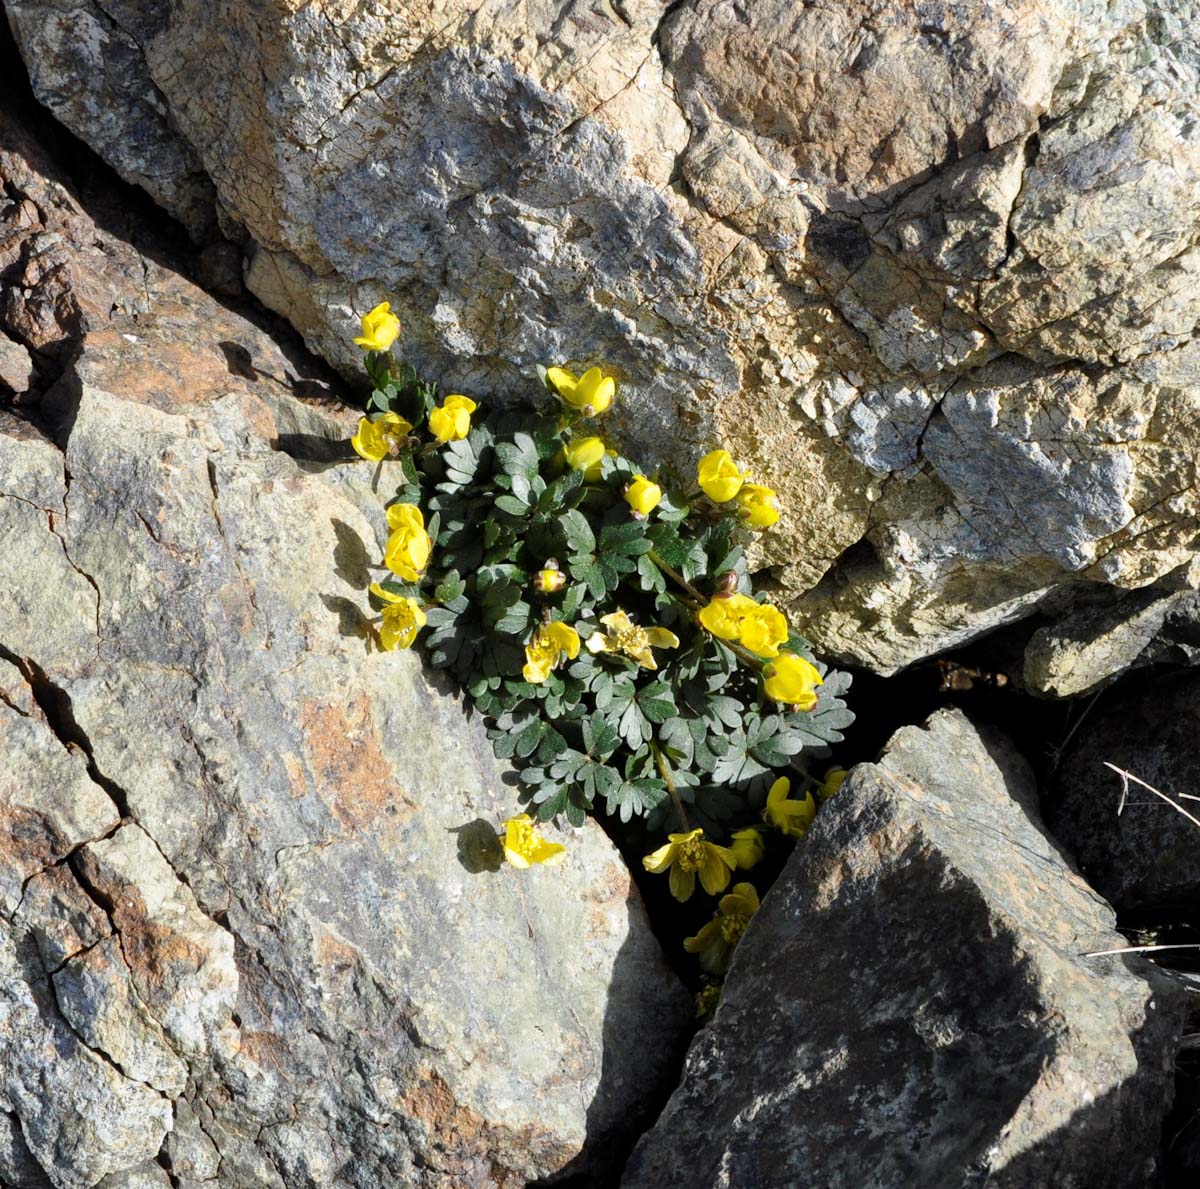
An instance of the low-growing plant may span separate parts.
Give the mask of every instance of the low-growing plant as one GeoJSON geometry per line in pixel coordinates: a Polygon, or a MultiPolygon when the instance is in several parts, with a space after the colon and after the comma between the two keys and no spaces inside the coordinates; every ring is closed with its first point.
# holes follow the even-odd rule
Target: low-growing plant
{"type": "Polygon", "coordinates": [[[726,451],[716,449],[701,459],[690,490],[645,473],[594,428],[616,397],[617,381],[594,366],[579,376],[561,367],[540,368],[529,405],[481,410],[476,399],[440,393],[389,353],[400,327],[384,303],[365,316],[360,340],[374,390],[352,445],[395,480],[384,563],[390,575],[370,588],[382,611],[378,638],[385,649],[421,644],[431,665],[453,673],[484,717],[497,756],[514,761],[527,810],[504,836],[526,841],[505,851],[521,865],[562,857],[539,837],[534,822],[561,818],[578,827],[588,812],[599,812],[670,835],[644,862],[648,870],[670,872],[671,892],[687,900],[697,879],[711,895],[723,893],[735,869],[753,866],[762,855],[762,822],[794,837],[805,833],[820,797],[837,785],[808,775],[798,758],[824,757],[853,718],[843,699],[851,677],[824,667],[778,609],[753,591],[743,547],[749,534],[768,530],[780,516],[774,492],[744,475],[726,451]],[[788,798],[793,779],[804,796],[788,798]]]}

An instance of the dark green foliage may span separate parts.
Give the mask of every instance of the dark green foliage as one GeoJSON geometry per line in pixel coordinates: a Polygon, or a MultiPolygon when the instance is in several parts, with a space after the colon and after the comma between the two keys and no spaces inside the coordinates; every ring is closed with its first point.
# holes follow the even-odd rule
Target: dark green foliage
{"type": "MultiPolygon", "coordinates": [[[[400,501],[418,503],[436,542],[420,590],[399,581],[383,583],[388,590],[430,603],[427,628],[420,638],[431,664],[452,672],[484,716],[498,756],[512,760],[521,773],[522,798],[543,821],[560,816],[575,824],[598,810],[660,830],[681,828],[669,796],[672,785],[691,818],[717,839],[757,817],[772,779],[803,755],[823,757],[853,718],[843,702],[850,676],[829,670],[812,712],[795,712],[764,697],[758,666],[700,629],[694,616],[727,572],[743,594],[751,591],[737,520],[725,510],[701,501],[695,510],[669,492],[647,520],[636,519],[621,497],[637,468],[623,457],[605,457],[593,482],[565,464],[565,442],[597,432],[591,422],[572,423],[556,408],[476,415],[467,439],[429,448],[416,430],[414,448],[382,466],[400,501]],[[656,670],[617,652],[595,652],[587,640],[606,629],[599,619],[620,609],[642,627],[662,626],[679,637],[679,647],[653,649],[656,670]],[[533,684],[522,675],[527,646],[543,623],[569,623],[582,638],[578,656],[562,660],[544,682],[533,684]],[[558,568],[568,580],[563,590],[545,594],[536,589],[535,575],[545,568],[558,568]]],[[[396,411],[419,426],[439,397],[409,369],[367,356],[375,386],[369,409],[396,411]]],[[[811,660],[808,642],[793,636],[787,648],[811,660]]]]}

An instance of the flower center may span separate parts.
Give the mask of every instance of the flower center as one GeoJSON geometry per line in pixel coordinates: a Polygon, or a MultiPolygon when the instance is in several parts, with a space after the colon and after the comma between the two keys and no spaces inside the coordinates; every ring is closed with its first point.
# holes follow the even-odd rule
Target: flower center
{"type": "Polygon", "coordinates": [[[732,913],[721,916],[720,921],[720,928],[723,939],[730,944],[734,944],[741,938],[749,924],[749,916],[743,913],[732,913]]]}
{"type": "Polygon", "coordinates": [[[646,649],[649,645],[649,639],[645,629],[632,624],[627,627],[617,627],[611,631],[611,637],[617,648],[628,655],[633,655],[646,649]]]}
{"type": "Polygon", "coordinates": [[[695,871],[701,868],[705,860],[705,843],[700,838],[679,843],[678,864],[682,871],[695,871]]]}

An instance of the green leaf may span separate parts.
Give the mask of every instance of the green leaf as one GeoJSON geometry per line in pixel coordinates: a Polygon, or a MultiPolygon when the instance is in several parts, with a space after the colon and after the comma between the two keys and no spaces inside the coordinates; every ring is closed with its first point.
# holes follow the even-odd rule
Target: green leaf
{"type": "Polygon", "coordinates": [[[571,553],[584,554],[593,554],[596,548],[596,539],[584,514],[577,509],[571,509],[563,513],[560,521],[568,549],[571,553]]]}
{"type": "Polygon", "coordinates": [[[613,787],[606,795],[606,810],[609,815],[619,815],[622,822],[629,822],[633,815],[644,816],[668,799],[668,794],[664,783],[658,778],[638,778],[640,779],[623,781],[613,787]]]}
{"type": "Polygon", "coordinates": [[[644,523],[634,521],[607,525],[601,530],[597,545],[597,555],[602,556],[617,554],[633,557],[650,551],[653,547],[653,543],[646,535],[644,523]]]}
{"type": "Polygon", "coordinates": [[[505,472],[514,477],[520,476],[527,480],[532,480],[539,470],[539,459],[536,445],[528,433],[520,432],[514,435],[512,442],[498,442],[495,447],[496,457],[505,472]]]}
{"type": "Polygon", "coordinates": [[[434,590],[434,600],[440,603],[450,603],[459,598],[465,592],[466,584],[460,576],[457,570],[450,570],[434,590]]]}
{"type": "Polygon", "coordinates": [[[498,495],[493,502],[495,506],[502,511],[519,518],[523,518],[528,515],[529,507],[525,502],[513,495],[498,495]]]}
{"type": "Polygon", "coordinates": [[[602,712],[597,711],[588,719],[583,721],[583,736],[585,748],[589,756],[596,759],[606,759],[615,750],[619,743],[618,733],[602,712]]]}

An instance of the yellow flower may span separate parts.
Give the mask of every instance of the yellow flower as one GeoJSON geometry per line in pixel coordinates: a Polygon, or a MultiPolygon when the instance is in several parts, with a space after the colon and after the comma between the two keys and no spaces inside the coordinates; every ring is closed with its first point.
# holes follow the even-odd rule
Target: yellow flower
{"type": "Polygon", "coordinates": [[[565,404],[582,411],[587,417],[603,413],[610,407],[616,392],[616,381],[612,376],[604,376],[599,367],[591,367],[580,378],[566,368],[551,367],[546,370],[546,378],[565,404]]]}
{"type": "Polygon", "coordinates": [[[729,893],[722,897],[712,920],[701,928],[696,935],[685,939],[684,946],[689,953],[698,953],[702,968],[712,974],[722,974],[727,969],[733,950],[745,932],[760,903],[755,889],[751,884],[743,882],[735,885],[729,893]]]}
{"type": "Polygon", "coordinates": [[[377,583],[372,583],[369,590],[372,594],[389,604],[382,612],[383,620],[380,630],[381,645],[385,650],[406,649],[412,645],[420,629],[426,625],[426,615],[419,603],[412,599],[392,593],[377,583]]]}
{"type": "Polygon", "coordinates": [[[527,814],[520,814],[503,822],[504,830],[499,836],[502,843],[506,860],[515,867],[522,869],[541,863],[555,864],[561,861],[566,849],[562,844],[549,842],[540,835],[534,826],[532,817],[527,814]]]}
{"type": "Polygon", "coordinates": [[[548,567],[538,571],[535,575],[533,583],[534,589],[541,593],[554,593],[562,590],[566,584],[566,575],[556,567],[548,567]]]}
{"type": "Polygon", "coordinates": [[[748,596],[741,594],[718,594],[713,597],[708,605],[700,611],[698,617],[701,624],[712,634],[720,639],[734,641],[738,640],[741,634],[743,617],[752,609],[756,609],[759,605],[748,596]]]}
{"type": "Polygon", "coordinates": [[[390,313],[390,302],[382,302],[361,318],[362,335],[353,340],[355,344],[369,351],[385,351],[389,349],[401,331],[398,317],[390,313]]]}
{"type": "Polygon", "coordinates": [[[804,836],[816,813],[816,805],[810,792],[806,794],[803,802],[787,798],[791,782],[784,776],[774,782],[769,791],[764,812],[764,816],[768,822],[786,834],[798,838],[804,836]]]}
{"type": "Polygon", "coordinates": [[[779,520],[779,508],[776,494],[771,488],[758,484],[746,482],[741,488],[737,496],[740,517],[752,528],[756,529],[769,527],[779,520]]]}
{"type": "Polygon", "coordinates": [[[389,506],[386,513],[389,526],[393,531],[386,544],[384,561],[386,566],[404,580],[411,582],[418,581],[428,562],[433,544],[425,530],[423,516],[420,508],[412,504],[402,503],[389,506]]]}
{"type": "Polygon", "coordinates": [[[599,621],[607,627],[607,632],[595,631],[588,639],[587,644],[590,651],[596,653],[622,654],[635,660],[641,666],[648,669],[658,669],[651,648],[676,648],[681,641],[674,633],[661,627],[641,628],[632,622],[626,612],[619,610],[601,617],[599,621]]]}
{"type": "Polygon", "coordinates": [[[764,853],[765,847],[761,831],[753,826],[732,833],[730,849],[734,856],[738,869],[750,869],[760,861],[764,853]]]}
{"type": "Polygon", "coordinates": [[[695,1014],[695,1019],[703,1019],[711,1015],[720,999],[722,990],[722,984],[718,982],[712,982],[703,987],[695,996],[696,1009],[695,1014]]]}
{"type": "Polygon", "coordinates": [[[763,669],[765,691],[768,697],[776,701],[791,704],[804,711],[810,711],[817,703],[816,686],[823,684],[823,680],[816,668],[805,659],[788,652],[782,652],[763,669]]]}
{"type": "Polygon", "coordinates": [[[840,788],[848,776],[848,772],[840,768],[831,768],[826,773],[822,783],[817,790],[817,798],[823,802],[832,797],[840,788]]]}
{"type": "Polygon", "coordinates": [[[366,417],[361,418],[357,433],[349,439],[353,449],[366,460],[377,462],[388,456],[397,454],[404,439],[412,429],[412,424],[396,413],[386,412],[373,420],[366,417]]]}
{"type": "Polygon", "coordinates": [[[662,498],[662,491],[660,486],[654,483],[642,475],[636,475],[632,481],[625,487],[624,498],[634,512],[643,518],[649,515],[658,505],[662,498]]]}
{"type": "Polygon", "coordinates": [[[726,502],[734,498],[742,488],[746,478],[739,470],[728,452],[722,449],[713,451],[702,458],[698,465],[698,483],[708,497],[718,503],[726,502]]]}
{"type": "Polygon", "coordinates": [[[470,416],[478,407],[474,401],[462,395],[449,395],[441,406],[435,408],[430,412],[428,420],[429,429],[436,439],[442,443],[466,439],[470,429],[470,416]]]}
{"type": "Polygon", "coordinates": [[[754,607],[746,610],[741,622],[740,642],[750,651],[761,658],[768,659],[778,656],[780,647],[787,642],[789,631],[786,619],[778,609],[769,604],[760,604],[752,601],[754,607]]]}
{"type": "Polygon", "coordinates": [[[697,873],[704,890],[712,896],[722,892],[728,884],[731,872],[736,866],[732,853],[728,848],[703,840],[703,830],[698,828],[688,833],[670,834],[668,843],[643,858],[644,869],[652,873],[661,873],[669,869],[669,887],[674,898],[681,902],[689,899],[693,892],[697,873]]]}
{"type": "Polygon", "coordinates": [[[573,440],[564,447],[564,452],[568,466],[576,470],[584,470],[585,478],[591,481],[591,471],[595,469],[597,479],[599,476],[598,467],[607,450],[602,439],[596,435],[573,440]]]}
{"type": "Polygon", "coordinates": [[[698,614],[699,622],[712,634],[723,640],[739,641],[754,654],[765,659],[777,657],[781,644],[786,643],[789,633],[786,618],[771,604],[760,604],[747,595],[735,594],[716,594],[698,614]]]}
{"type": "Polygon", "coordinates": [[[560,662],[564,655],[572,660],[578,656],[580,639],[575,629],[562,622],[553,622],[539,627],[530,642],[525,646],[526,662],[522,671],[524,679],[531,684],[541,684],[549,678],[551,672],[560,662]]]}

